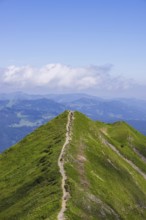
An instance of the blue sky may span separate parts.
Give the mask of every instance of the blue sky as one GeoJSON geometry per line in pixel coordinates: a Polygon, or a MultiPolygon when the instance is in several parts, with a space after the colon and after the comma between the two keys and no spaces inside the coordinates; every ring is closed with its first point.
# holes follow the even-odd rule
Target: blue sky
{"type": "Polygon", "coordinates": [[[70,91],[65,84],[75,82],[79,85],[75,88],[80,91],[90,91],[93,87],[93,93],[104,95],[110,91],[112,96],[116,91],[119,95],[130,96],[136,94],[141,98],[145,98],[144,94],[146,82],[146,66],[145,62],[146,54],[146,1],[144,0],[0,0],[0,71],[1,87],[0,92],[6,91],[14,91],[18,86],[18,90],[28,90],[29,85],[38,92],[43,91],[40,84],[31,84],[32,76],[36,70],[38,78],[35,80],[40,82],[47,79],[52,84],[48,75],[54,74],[51,79],[54,84],[54,88],[48,83],[44,92],[51,92],[57,85],[60,91],[70,91]],[[104,81],[109,90],[102,94],[104,81]],[[55,65],[55,73],[50,70],[47,73],[47,68],[52,68],[51,64],[55,65]],[[21,87],[17,82],[19,78],[22,78],[21,87]],[[81,86],[85,81],[85,85],[89,79],[89,86],[81,86]],[[78,77],[81,68],[85,73],[78,77]],[[62,76],[65,83],[58,81],[62,76]],[[57,74],[63,71],[66,73],[59,76],[57,74]],[[116,83],[116,79],[119,86],[115,91],[116,83]],[[40,73],[45,77],[40,79],[40,73]],[[87,73],[92,69],[94,73],[87,73]],[[70,79],[65,76],[70,74],[70,79]],[[97,83],[93,82],[94,78],[97,83]],[[99,90],[95,90],[98,86],[99,90]]]}

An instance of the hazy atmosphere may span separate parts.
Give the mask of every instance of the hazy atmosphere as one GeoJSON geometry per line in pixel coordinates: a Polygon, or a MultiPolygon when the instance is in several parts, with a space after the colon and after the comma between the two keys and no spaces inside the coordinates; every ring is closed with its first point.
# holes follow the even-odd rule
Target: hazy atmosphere
{"type": "Polygon", "coordinates": [[[0,39],[0,93],[14,92],[17,91],[40,94],[57,93],[67,93],[82,92],[92,94],[103,97],[135,97],[141,99],[145,99],[146,89],[146,67],[145,63],[146,51],[146,31],[145,27],[146,19],[146,0],[85,0],[27,0],[23,1],[17,0],[0,0],[0,26],[1,30],[0,39]]]}

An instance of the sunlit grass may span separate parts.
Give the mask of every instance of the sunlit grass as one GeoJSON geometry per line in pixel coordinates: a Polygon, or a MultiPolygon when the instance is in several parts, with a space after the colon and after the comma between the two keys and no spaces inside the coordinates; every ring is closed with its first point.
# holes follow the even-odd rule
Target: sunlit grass
{"type": "Polygon", "coordinates": [[[61,178],[57,162],[63,144],[65,139],[66,128],[67,118],[67,111],[65,113],[59,116],[47,124],[42,126],[34,132],[26,137],[19,143],[13,147],[7,150],[1,155],[0,162],[0,171],[1,169],[0,178],[0,219],[5,219],[9,220],[20,219],[32,220],[41,219],[56,219],[60,206],[62,194],[61,187],[61,178]]]}

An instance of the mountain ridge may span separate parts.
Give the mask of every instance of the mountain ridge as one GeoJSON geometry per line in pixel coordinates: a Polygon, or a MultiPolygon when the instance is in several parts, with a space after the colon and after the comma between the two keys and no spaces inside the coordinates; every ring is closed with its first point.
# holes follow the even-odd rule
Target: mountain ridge
{"type": "Polygon", "coordinates": [[[146,144],[146,137],[135,130],[125,122],[119,122],[112,124],[108,124],[98,121],[94,122],[86,116],[79,112],[74,112],[71,130],[68,128],[70,111],[66,111],[46,124],[37,129],[26,137],[16,145],[10,148],[0,155],[0,168],[2,171],[0,175],[0,191],[1,195],[0,202],[0,219],[31,219],[48,219],[53,220],[57,219],[60,212],[64,195],[62,189],[64,187],[69,196],[61,219],[74,220],[78,219],[97,220],[107,219],[144,220],[146,217],[146,182],[144,174],[146,174],[146,144]],[[66,174],[66,180],[62,187],[62,181],[63,177],[59,169],[58,160],[62,159],[62,151],[64,145],[66,151],[63,151],[63,168],[66,174]],[[71,132],[71,138],[68,136],[69,143],[67,140],[67,132],[71,132]]]}

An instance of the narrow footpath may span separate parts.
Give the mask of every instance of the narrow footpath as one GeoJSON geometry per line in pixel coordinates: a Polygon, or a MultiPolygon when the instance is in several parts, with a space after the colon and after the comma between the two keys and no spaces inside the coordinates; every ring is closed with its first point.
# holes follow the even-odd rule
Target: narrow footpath
{"type": "Polygon", "coordinates": [[[67,178],[64,167],[64,161],[65,163],[64,157],[66,148],[69,143],[71,139],[71,130],[73,118],[74,114],[73,111],[69,111],[68,116],[68,121],[66,127],[66,137],[65,142],[63,146],[58,160],[58,164],[62,178],[62,189],[63,193],[62,200],[61,210],[59,212],[58,216],[58,220],[65,220],[64,213],[66,209],[66,205],[70,195],[69,196],[69,191],[68,193],[65,187],[65,183],[67,179],[67,178]]]}

